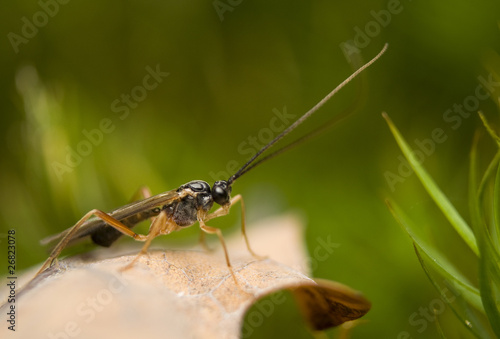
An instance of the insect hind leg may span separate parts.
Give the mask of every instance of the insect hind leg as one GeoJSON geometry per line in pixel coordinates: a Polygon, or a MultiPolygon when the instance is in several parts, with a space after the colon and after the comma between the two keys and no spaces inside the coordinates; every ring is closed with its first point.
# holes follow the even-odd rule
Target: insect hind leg
{"type": "Polygon", "coordinates": [[[124,234],[131,237],[135,240],[140,241],[146,241],[147,237],[143,235],[135,233],[122,223],[101,210],[93,209],[84,215],[70,230],[61,240],[55,247],[51,253],[49,257],[44,263],[40,269],[36,274],[35,277],[52,265],[52,264],[57,258],[78,230],[90,217],[95,216],[101,219],[115,229],[124,234]]]}
{"type": "MultiPolygon", "coordinates": [[[[95,231],[91,234],[91,238],[94,243],[100,246],[106,247],[110,246],[123,235],[123,233],[113,228],[108,227],[104,227],[95,231]]],[[[152,196],[150,189],[146,186],[141,186],[134,194],[130,202],[148,198],[152,196]]],[[[122,221],[123,224],[129,228],[135,227],[136,223],[132,222],[129,223],[125,221],[122,221]]],[[[153,218],[150,219],[153,220],[153,218]]]]}

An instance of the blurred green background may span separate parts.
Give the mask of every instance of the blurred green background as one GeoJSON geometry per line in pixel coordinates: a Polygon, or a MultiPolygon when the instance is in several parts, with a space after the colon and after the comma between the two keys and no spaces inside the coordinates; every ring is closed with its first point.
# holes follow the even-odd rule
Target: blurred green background
{"type": "MultiPolygon", "coordinates": [[[[403,177],[398,171],[400,153],[380,113],[386,111],[412,145],[432,137],[432,130],[442,129],[447,137],[425,159],[425,166],[458,209],[467,217],[467,165],[472,136],[480,122],[475,113],[463,118],[457,113],[444,114],[475,93],[479,77],[487,78],[500,50],[499,1],[353,1],[349,2],[233,0],[207,1],[60,1],[13,1],[2,6],[0,57],[1,148],[0,181],[0,234],[16,229],[19,270],[44,261],[47,253],[38,240],[67,228],[93,207],[108,211],[127,202],[140,185],[148,185],[155,194],[195,179],[214,181],[234,172],[231,167],[245,163],[254,147],[248,145],[253,137],[262,145],[269,136],[262,128],[269,128],[276,110],[299,117],[352,72],[351,60],[370,60],[388,41],[390,50],[361,77],[355,80],[286,140],[290,141],[319,126],[358,103],[356,113],[338,126],[243,176],[234,185],[233,192],[245,196],[249,221],[280,213],[299,211],[307,221],[306,239],[311,255],[320,238],[340,245],[326,260],[315,260],[314,276],[339,281],[363,292],[373,302],[373,308],[353,332],[352,338],[405,338],[438,338],[435,321],[426,319],[420,310],[434,307],[439,297],[420,267],[410,240],[390,215],[383,198],[392,196],[427,229],[438,228],[436,240],[465,273],[474,276],[476,268],[465,245],[451,230],[414,175],[403,177]],[[361,54],[343,51],[342,44],[354,38],[361,54]],[[142,83],[147,75],[157,68],[168,75],[142,83]],[[386,180],[389,171],[403,179],[391,184],[386,180]]],[[[251,336],[255,338],[310,337],[295,308],[281,304],[251,336]]],[[[439,316],[439,323],[449,337],[470,337],[448,307],[439,316]]],[[[194,227],[167,238],[154,240],[157,247],[181,243],[196,244],[198,230],[194,227]]],[[[212,222],[226,233],[238,232],[239,213],[212,222]]],[[[479,100],[479,107],[498,124],[495,100],[479,100]]],[[[1,259],[2,274],[7,263],[1,259]]],[[[493,148],[485,145],[486,156],[493,148]]]]}

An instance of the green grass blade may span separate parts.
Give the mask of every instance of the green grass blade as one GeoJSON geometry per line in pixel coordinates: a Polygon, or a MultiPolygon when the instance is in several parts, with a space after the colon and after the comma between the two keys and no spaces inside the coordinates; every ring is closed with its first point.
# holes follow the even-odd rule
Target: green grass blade
{"type": "Polygon", "coordinates": [[[481,300],[479,290],[471,285],[468,281],[452,263],[447,260],[445,256],[441,254],[441,252],[418,235],[418,229],[398,206],[393,201],[386,200],[386,203],[395,218],[401,226],[411,238],[417,248],[423,253],[424,263],[440,275],[441,279],[449,282],[452,287],[456,290],[456,293],[466,300],[469,304],[482,313],[485,313],[481,300]]]}
{"type": "MultiPolygon", "coordinates": [[[[478,203],[478,213],[482,212],[485,188],[495,171],[497,172],[493,188],[493,202],[492,200],[493,208],[492,218],[493,216],[491,232],[487,232],[487,236],[491,238],[494,251],[495,260],[500,261],[500,207],[500,168],[498,164],[500,160],[500,149],[499,149],[488,166],[480,184],[477,195],[478,203]]],[[[493,128],[488,122],[482,112],[478,112],[483,124],[491,137],[497,144],[499,148],[500,148],[500,138],[493,128]]],[[[471,160],[477,162],[475,154],[474,155],[471,150],[471,160]]],[[[477,136],[474,140],[475,145],[472,149],[477,148],[477,136]]]]}
{"type": "Polygon", "coordinates": [[[486,118],[482,112],[480,110],[478,113],[486,129],[490,135],[500,148],[500,137],[499,137],[491,126],[486,119],[486,118]]]}
{"type": "MultiPolygon", "coordinates": [[[[499,246],[500,240],[500,165],[497,165],[497,173],[494,184],[493,189],[493,227],[492,234],[494,238],[495,247],[497,254],[500,250],[499,246]]],[[[500,158],[500,151],[498,151],[497,154],[500,158]]]]}
{"type": "MultiPolygon", "coordinates": [[[[424,271],[431,282],[440,293],[443,299],[445,300],[462,324],[477,337],[482,339],[491,338],[490,332],[484,325],[482,321],[478,318],[476,312],[471,307],[471,306],[456,287],[456,285],[450,284],[450,281],[445,280],[447,283],[444,289],[439,282],[434,276],[435,274],[440,275],[436,272],[428,264],[430,262],[425,253],[416,245],[414,245],[417,256],[424,271]],[[454,294],[451,299],[448,293],[445,293],[449,291],[454,294]]],[[[441,280],[443,277],[439,276],[441,280]]]]}
{"type": "Polygon", "coordinates": [[[483,194],[487,181],[485,178],[489,177],[493,171],[492,163],[489,164],[488,169],[483,176],[478,190],[477,185],[477,175],[478,169],[477,151],[480,133],[476,132],[473,141],[469,157],[470,158],[469,175],[469,206],[470,210],[471,222],[473,228],[476,234],[479,234],[481,231],[480,224],[481,226],[480,202],[480,198],[483,194]]]}
{"type": "MultiPolygon", "coordinates": [[[[478,194],[479,199],[482,199],[483,194],[486,184],[490,178],[493,174],[498,163],[500,159],[500,149],[490,163],[482,179],[481,183],[479,187],[478,194]]],[[[497,144],[500,148],[500,138],[486,119],[483,113],[479,111],[478,113],[486,129],[491,137],[497,144]]],[[[477,148],[478,137],[477,134],[474,140],[473,152],[475,147],[477,148]]],[[[472,157],[472,152],[471,155],[472,157]]]]}
{"type": "MultiPolygon", "coordinates": [[[[481,296],[484,307],[489,320],[495,334],[500,338],[500,300],[498,299],[499,293],[498,289],[499,287],[499,275],[497,263],[491,260],[491,249],[486,241],[484,244],[485,249],[481,251],[480,267],[479,274],[481,296]]],[[[483,247],[483,244],[479,245],[483,247]]]]}
{"type": "Polygon", "coordinates": [[[384,111],[383,116],[387,122],[391,131],[404,155],[407,159],[410,165],[417,175],[427,191],[458,233],[475,254],[478,255],[479,253],[475,238],[473,233],[468,225],[442,192],[418,161],[414,155],[413,152],[396,127],[384,111]]]}
{"type": "MultiPolygon", "coordinates": [[[[499,291],[500,285],[500,267],[499,269],[500,257],[499,252],[488,230],[486,222],[482,221],[482,227],[479,239],[480,253],[480,265],[479,274],[480,288],[483,304],[492,327],[497,336],[500,337],[500,295],[499,291]]],[[[493,226],[498,236],[498,219],[500,204],[499,206],[500,183],[500,166],[497,166],[497,171],[494,185],[493,210],[493,226]]]]}
{"type": "Polygon", "coordinates": [[[489,179],[491,179],[491,178],[495,172],[496,167],[500,161],[500,149],[495,155],[494,157],[488,166],[482,179],[478,189],[477,190],[477,197],[482,198],[484,194],[484,191],[489,179]]]}
{"type": "Polygon", "coordinates": [[[470,155],[469,184],[469,203],[471,220],[474,231],[478,236],[483,235],[493,248],[493,261],[500,262],[500,253],[498,245],[499,244],[498,233],[499,235],[498,223],[496,217],[499,213],[499,203],[497,198],[500,193],[500,187],[498,187],[500,179],[498,171],[498,165],[500,158],[500,149],[496,154],[488,166],[482,178],[478,189],[476,183],[478,162],[477,161],[477,150],[479,138],[479,133],[476,133],[474,137],[470,155]],[[493,209],[492,213],[494,226],[489,233],[484,211],[485,189],[496,170],[497,172],[494,187],[493,209]]]}
{"type": "MultiPolygon", "coordinates": [[[[492,233],[495,239],[496,251],[498,253],[500,249],[499,247],[500,229],[500,166],[497,167],[497,172],[494,185],[493,206],[493,231],[492,233]]],[[[496,155],[500,156],[500,150],[496,155]]]]}
{"type": "Polygon", "coordinates": [[[446,337],[442,329],[439,319],[438,315],[434,310],[434,314],[436,321],[435,320],[436,326],[436,328],[439,335],[441,339],[446,339],[446,337]]]}
{"type": "MultiPolygon", "coordinates": [[[[500,316],[498,296],[498,290],[500,283],[500,271],[498,265],[500,261],[498,252],[490,235],[485,218],[484,207],[483,201],[486,184],[491,176],[498,162],[495,157],[490,163],[484,175],[483,175],[479,189],[477,189],[476,179],[477,177],[477,157],[478,133],[476,133],[470,154],[469,190],[470,194],[469,203],[471,211],[471,219],[477,238],[480,252],[479,265],[479,279],[481,299],[487,316],[492,328],[496,335],[500,337],[500,316]]],[[[497,170],[494,189],[495,193],[495,197],[498,193],[497,188],[498,180],[500,180],[500,166],[497,170]]],[[[498,200],[494,198],[494,209],[498,210],[498,200]]],[[[493,211],[493,216],[498,212],[493,211]]]]}

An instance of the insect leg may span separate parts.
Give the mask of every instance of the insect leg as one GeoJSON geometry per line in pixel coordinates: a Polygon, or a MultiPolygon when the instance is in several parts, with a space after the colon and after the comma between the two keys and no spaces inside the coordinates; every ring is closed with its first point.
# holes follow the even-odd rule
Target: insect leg
{"type": "Polygon", "coordinates": [[[200,232],[199,242],[204,249],[204,250],[208,251],[212,251],[212,249],[207,245],[206,240],[206,233],[202,231],[203,232],[200,232]]]}
{"type": "Polygon", "coordinates": [[[237,280],[230,262],[228,253],[227,249],[221,230],[217,228],[211,227],[206,225],[203,220],[199,219],[200,229],[209,234],[216,234],[218,237],[222,245],[224,252],[227,265],[234,280],[237,285],[239,286],[239,284],[237,280]]]}
{"type": "Polygon", "coordinates": [[[121,270],[126,270],[132,267],[135,263],[142,255],[146,254],[149,247],[151,243],[154,238],[161,234],[167,234],[170,232],[161,230],[167,227],[164,226],[168,223],[166,212],[162,211],[158,216],[154,218],[148,233],[144,244],[141,250],[134,259],[121,270]]]}
{"type": "Polygon", "coordinates": [[[246,233],[245,210],[245,205],[242,197],[239,193],[231,199],[229,206],[225,207],[225,206],[220,208],[211,214],[209,214],[204,220],[209,220],[215,218],[225,215],[229,213],[229,209],[234,203],[240,202],[241,208],[241,228],[242,232],[248,251],[256,258],[260,259],[264,259],[266,257],[258,255],[252,250],[246,233]]]}
{"type": "Polygon", "coordinates": [[[151,190],[146,186],[141,186],[133,196],[131,200],[131,202],[148,198],[152,196],[151,190]]]}
{"type": "MultiPolygon", "coordinates": [[[[106,227],[107,228],[102,228],[95,231],[91,234],[91,238],[94,243],[100,246],[107,247],[111,246],[114,242],[120,238],[123,234],[115,229],[114,228],[106,227]]],[[[132,197],[131,202],[148,198],[152,196],[151,192],[148,187],[143,186],[137,190],[132,197]]],[[[130,229],[135,226],[137,222],[132,221],[132,223],[122,220],[122,223],[130,229]]],[[[150,220],[153,221],[155,217],[151,217],[150,220]]]]}
{"type": "Polygon", "coordinates": [[[104,212],[94,209],[84,215],[70,230],[61,240],[55,247],[48,258],[37,273],[35,277],[48,268],[59,255],[66,246],[73,236],[77,231],[90,217],[95,216],[101,219],[118,231],[133,238],[134,240],[141,241],[146,241],[147,237],[143,235],[137,234],[124,225],[119,221],[110,216],[104,212]]]}

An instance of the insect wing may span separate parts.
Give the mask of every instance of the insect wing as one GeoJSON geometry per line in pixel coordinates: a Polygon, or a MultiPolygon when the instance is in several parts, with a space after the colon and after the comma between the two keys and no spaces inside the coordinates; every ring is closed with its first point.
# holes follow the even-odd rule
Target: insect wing
{"type": "MultiPolygon", "coordinates": [[[[157,206],[162,206],[171,203],[180,197],[177,188],[142,200],[133,202],[106,213],[115,219],[121,221],[133,215],[142,213],[157,206]]],[[[83,224],[73,236],[70,242],[70,244],[76,240],[87,236],[99,229],[107,225],[102,219],[94,216],[87,220],[83,224]]],[[[45,238],[39,242],[43,245],[47,245],[63,238],[74,227],[70,227],[62,232],[45,238]]]]}

